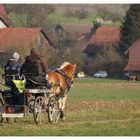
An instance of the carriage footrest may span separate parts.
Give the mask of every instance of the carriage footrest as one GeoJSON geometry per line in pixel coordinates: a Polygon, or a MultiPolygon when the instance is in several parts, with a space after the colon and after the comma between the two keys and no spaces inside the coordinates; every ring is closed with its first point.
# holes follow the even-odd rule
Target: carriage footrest
{"type": "Polygon", "coordinates": [[[1,116],[3,118],[22,118],[24,115],[24,113],[2,113],[1,116]]]}
{"type": "Polygon", "coordinates": [[[30,93],[36,94],[41,93],[49,93],[51,91],[48,89],[26,89],[25,92],[30,93]]]}

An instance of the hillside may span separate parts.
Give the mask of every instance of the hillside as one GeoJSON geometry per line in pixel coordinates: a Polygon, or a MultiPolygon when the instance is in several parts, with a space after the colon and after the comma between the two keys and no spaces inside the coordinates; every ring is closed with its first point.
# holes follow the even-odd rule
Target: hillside
{"type": "MultiPolygon", "coordinates": [[[[38,20],[47,20],[43,22],[45,22],[53,24],[64,23],[69,23],[88,24],[92,24],[95,19],[96,21],[96,18],[101,18],[115,20],[115,22],[113,22],[113,25],[120,25],[120,21],[125,15],[126,10],[128,9],[129,5],[117,4],[49,4],[51,5],[46,4],[42,5],[42,4],[37,5],[33,4],[29,5],[20,5],[20,8],[18,4],[13,4],[7,5],[9,4],[5,5],[7,10],[10,14],[12,18],[12,19],[16,20],[16,18],[25,18],[23,22],[27,23],[26,22],[25,20],[27,20],[27,15],[30,14],[30,19],[34,20],[34,17],[32,17],[33,12],[34,13],[39,13],[36,15],[34,15],[37,21],[38,20]],[[43,19],[39,19],[41,18],[37,15],[40,15],[44,17],[43,19]],[[19,15],[15,17],[15,13],[19,15]]],[[[18,25],[22,26],[18,19],[14,24],[15,27],[20,26],[18,25]]]]}
{"type": "Polygon", "coordinates": [[[127,4],[123,5],[125,4],[56,4],[52,6],[56,7],[55,8],[55,12],[58,13],[59,13],[63,14],[67,9],[71,9],[69,10],[75,11],[81,8],[85,8],[89,13],[89,14],[93,15],[98,13],[98,7],[106,7],[112,9],[117,12],[118,8],[119,9],[123,12],[123,15],[128,8],[130,6],[127,4]]]}

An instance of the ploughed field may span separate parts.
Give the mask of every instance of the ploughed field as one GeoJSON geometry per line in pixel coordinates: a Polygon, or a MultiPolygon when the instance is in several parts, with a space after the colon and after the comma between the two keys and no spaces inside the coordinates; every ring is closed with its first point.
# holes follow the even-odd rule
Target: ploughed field
{"type": "Polygon", "coordinates": [[[139,136],[140,134],[140,82],[135,82],[123,80],[102,79],[88,78],[81,79],[76,79],[75,83],[69,92],[68,100],[65,113],[66,117],[66,121],[60,121],[56,124],[50,124],[47,118],[47,114],[44,115],[43,124],[37,126],[34,122],[32,114],[23,118],[19,119],[15,123],[11,120],[10,124],[5,121],[3,124],[0,124],[0,136],[39,136],[37,135],[44,136],[139,136]]]}

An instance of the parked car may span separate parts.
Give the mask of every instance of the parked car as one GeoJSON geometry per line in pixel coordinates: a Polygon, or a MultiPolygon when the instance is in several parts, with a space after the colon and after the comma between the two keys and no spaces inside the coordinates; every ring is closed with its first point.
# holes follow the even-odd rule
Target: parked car
{"type": "Polygon", "coordinates": [[[95,73],[94,72],[93,77],[98,78],[104,78],[108,77],[108,73],[105,71],[99,71],[95,73]]]}
{"type": "Polygon", "coordinates": [[[129,74],[131,73],[128,72],[124,73],[125,78],[126,77],[129,77],[131,75],[129,74]]]}

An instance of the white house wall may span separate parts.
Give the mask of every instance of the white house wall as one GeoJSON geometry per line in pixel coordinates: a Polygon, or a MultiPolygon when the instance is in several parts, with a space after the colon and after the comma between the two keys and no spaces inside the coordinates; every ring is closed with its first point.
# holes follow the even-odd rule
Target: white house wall
{"type": "Polygon", "coordinates": [[[0,28],[7,28],[7,27],[1,19],[0,22],[0,28]]]}

